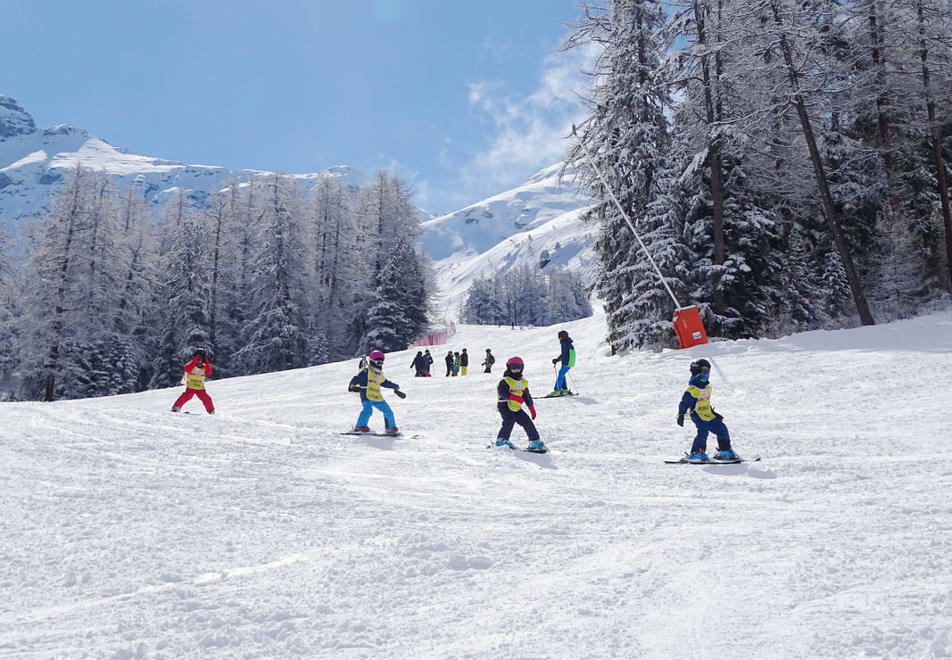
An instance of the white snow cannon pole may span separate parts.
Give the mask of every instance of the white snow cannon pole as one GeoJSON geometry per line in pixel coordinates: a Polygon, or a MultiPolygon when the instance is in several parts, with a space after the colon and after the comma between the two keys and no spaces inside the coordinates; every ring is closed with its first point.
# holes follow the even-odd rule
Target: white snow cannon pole
{"type": "Polygon", "coordinates": [[[675,307],[673,322],[680,347],[684,348],[709,342],[698,309],[694,304],[685,308],[681,306],[658,266],[648,250],[629,215],[622,206],[599,168],[595,162],[583,140],[578,136],[576,126],[572,124],[572,135],[578,139],[578,144],[582,149],[590,165],[598,177],[635,237],[662,284],[674,303],[675,307]]]}

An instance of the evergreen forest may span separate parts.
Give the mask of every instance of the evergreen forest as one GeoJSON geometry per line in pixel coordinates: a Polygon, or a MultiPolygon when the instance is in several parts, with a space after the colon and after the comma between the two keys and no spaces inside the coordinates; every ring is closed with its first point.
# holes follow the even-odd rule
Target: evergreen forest
{"type": "Polygon", "coordinates": [[[952,5],[946,0],[677,0],[613,0],[587,4],[563,48],[597,48],[587,115],[575,130],[567,160],[596,201],[588,217],[600,224],[596,248],[601,262],[594,289],[605,304],[612,350],[677,346],[671,321],[674,308],[697,304],[710,337],[772,337],[806,329],[876,323],[906,317],[949,297],[952,286],[952,224],[948,188],[952,150],[952,5]],[[645,251],[653,258],[671,291],[665,289],[645,251]]]}
{"type": "Polygon", "coordinates": [[[194,206],[184,190],[176,191],[156,220],[136,186],[118,192],[110,176],[77,166],[52,200],[50,213],[27,226],[26,244],[18,266],[13,269],[10,245],[0,247],[0,399],[42,400],[113,395],[179,384],[182,366],[199,346],[209,352],[217,377],[256,374],[308,366],[365,354],[371,349],[404,350],[427,326],[432,277],[426,257],[414,249],[419,214],[401,180],[381,171],[361,189],[344,188],[333,175],[322,177],[313,190],[305,195],[292,176],[277,174],[231,183],[194,206]]]}

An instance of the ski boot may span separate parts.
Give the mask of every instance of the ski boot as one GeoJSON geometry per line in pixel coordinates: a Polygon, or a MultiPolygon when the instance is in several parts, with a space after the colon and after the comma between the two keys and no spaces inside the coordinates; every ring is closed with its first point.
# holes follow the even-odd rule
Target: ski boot
{"type": "Polygon", "coordinates": [[[558,397],[563,396],[563,390],[553,390],[550,394],[546,395],[547,398],[554,397],[558,397]]]}
{"type": "Polygon", "coordinates": [[[513,445],[509,439],[503,438],[497,438],[495,442],[495,447],[507,446],[511,449],[515,449],[514,445],[513,445]]]}
{"type": "Polygon", "coordinates": [[[544,444],[541,440],[532,440],[529,444],[527,451],[535,453],[545,453],[548,451],[544,444]]]}
{"type": "Polygon", "coordinates": [[[369,433],[371,429],[367,426],[355,426],[353,430],[354,432],[363,433],[369,433]]]}
{"type": "Polygon", "coordinates": [[[399,430],[397,427],[393,426],[393,427],[386,428],[385,432],[386,432],[387,435],[394,436],[399,435],[399,430]]]}
{"type": "Polygon", "coordinates": [[[691,452],[688,457],[688,462],[706,462],[709,460],[708,455],[704,452],[691,452]]]}

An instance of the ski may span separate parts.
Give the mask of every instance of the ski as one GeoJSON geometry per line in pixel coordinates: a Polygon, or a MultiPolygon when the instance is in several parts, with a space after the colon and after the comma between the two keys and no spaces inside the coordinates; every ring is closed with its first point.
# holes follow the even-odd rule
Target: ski
{"type": "Polygon", "coordinates": [[[554,395],[556,394],[551,394],[540,397],[535,398],[541,398],[545,399],[552,398],[560,398],[580,396],[578,395],[580,394],[572,392],[573,393],[562,394],[554,395]]]}
{"type": "MultiPolygon", "coordinates": [[[[341,435],[359,436],[376,437],[404,437],[403,432],[391,433],[369,432],[349,431],[341,432],[341,435]]],[[[414,438],[419,436],[410,436],[414,438]]]]}
{"type": "Polygon", "coordinates": [[[747,462],[757,462],[761,460],[760,456],[749,458],[738,457],[730,460],[721,460],[713,458],[709,458],[706,460],[692,460],[686,456],[679,459],[667,460],[663,463],[672,464],[714,465],[725,465],[742,463],[747,462]]]}
{"type": "MultiPolygon", "coordinates": [[[[527,453],[544,454],[548,453],[548,448],[544,447],[540,449],[522,448],[510,445],[501,445],[498,447],[507,447],[512,450],[525,452],[527,453]]],[[[494,443],[490,443],[486,448],[493,449],[498,448],[494,443]]]]}

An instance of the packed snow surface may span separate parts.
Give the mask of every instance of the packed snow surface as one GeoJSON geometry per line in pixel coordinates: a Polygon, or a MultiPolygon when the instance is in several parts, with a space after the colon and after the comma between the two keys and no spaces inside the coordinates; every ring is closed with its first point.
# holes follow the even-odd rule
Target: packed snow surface
{"type": "MultiPolygon", "coordinates": [[[[682,351],[609,355],[602,316],[543,329],[463,326],[448,346],[433,346],[435,377],[414,379],[409,365],[416,349],[389,355],[384,370],[409,396],[403,401],[389,394],[403,438],[341,436],[356,420],[359,399],[345,390],[357,360],[289,372],[208,382],[219,414],[208,417],[194,398],[182,415],[168,411],[180,388],[94,400],[0,404],[0,658],[942,658],[952,656],[952,421],[946,401],[952,370],[952,312],[938,312],[899,323],[833,332],[818,331],[776,340],[719,342],[682,351]],[[694,430],[674,425],[691,359],[713,359],[714,406],[726,417],[737,452],[762,462],[714,466],[663,464],[688,448],[694,430]],[[547,455],[487,447],[499,428],[494,393],[504,359],[523,356],[547,455]],[[580,358],[568,377],[576,398],[540,399],[553,385],[558,329],[571,333],[580,358]],[[474,359],[467,376],[444,378],[442,356],[465,346],[474,359]],[[487,347],[500,360],[490,376],[477,366],[487,347]]],[[[518,426],[512,439],[526,444],[518,426]]]]}

